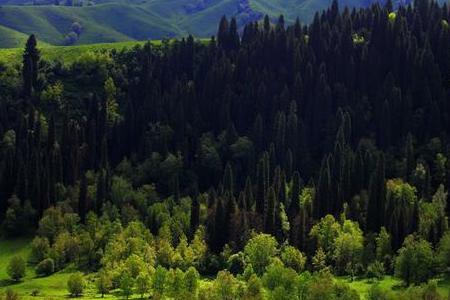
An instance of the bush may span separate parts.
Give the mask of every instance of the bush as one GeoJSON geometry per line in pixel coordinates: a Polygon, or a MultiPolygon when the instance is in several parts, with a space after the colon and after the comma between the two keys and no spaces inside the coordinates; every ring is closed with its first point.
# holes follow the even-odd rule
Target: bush
{"type": "Polygon", "coordinates": [[[42,261],[47,257],[50,250],[50,245],[49,240],[45,237],[35,237],[32,242],[31,248],[31,252],[29,260],[33,263],[37,263],[42,261]]]}
{"type": "Polygon", "coordinates": [[[379,262],[380,261],[375,261],[367,267],[367,277],[371,279],[375,278],[376,279],[382,280],[384,276],[385,271],[383,263],[379,262]]]}
{"type": "Polygon", "coordinates": [[[15,281],[20,281],[25,275],[26,270],[26,266],[25,262],[23,258],[19,256],[16,256],[11,259],[7,268],[7,272],[11,279],[15,281]]]}
{"type": "Polygon", "coordinates": [[[84,288],[84,281],[81,273],[75,273],[70,276],[67,283],[67,287],[69,292],[72,297],[76,297],[80,296],[83,292],[84,288]]]}
{"type": "Polygon", "coordinates": [[[386,300],[391,299],[390,295],[389,295],[388,291],[384,291],[378,284],[374,284],[373,286],[372,284],[368,292],[367,299],[370,300],[386,300]]]}
{"type": "Polygon", "coordinates": [[[282,261],[286,266],[291,268],[295,270],[296,272],[301,273],[304,269],[306,261],[306,257],[299,250],[294,247],[290,246],[287,246],[283,248],[281,255],[281,259],[282,261]]]}
{"type": "Polygon", "coordinates": [[[49,258],[42,260],[36,267],[36,273],[39,275],[44,276],[48,276],[54,273],[55,269],[55,264],[53,259],[49,258]]]}
{"type": "Polygon", "coordinates": [[[435,255],[430,243],[422,238],[411,235],[406,237],[402,248],[398,251],[398,255],[396,260],[395,271],[396,275],[402,279],[407,285],[414,284],[418,284],[426,282],[434,275],[435,263],[435,255]]]}
{"type": "Polygon", "coordinates": [[[78,35],[74,32],[69,32],[65,37],[64,41],[65,45],[73,45],[78,39],[78,35]]]}
{"type": "Polygon", "coordinates": [[[99,272],[99,276],[96,282],[97,291],[101,294],[101,295],[103,299],[104,295],[108,293],[112,287],[112,282],[111,277],[107,272],[103,270],[104,271],[99,272]]]}
{"type": "Polygon", "coordinates": [[[13,289],[8,288],[5,293],[4,296],[0,295],[0,299],[3,300],[18,300],[20,299],[17,293],[12,290],[13,289]]]}
{"type": "Polygon", "coordinates": [[[239,253],[231,255],[228,259],[227,262],[228,267],[226,268],[234,275],[240,274],[244,271],[245,267],[244,259],[241,251],[239,253]]]}
{"type": "Polygon", "coordinates": [[[131,275],[127,272],[126,272],[122,274],[120,282],[120,288],[125,298],[128,299],[133,293],[134,280],[131,275]]]}
{"type": "Polygon", "coordinates": [[[258,234],[251,238],[246,245],[244,249],[244,253],[246,262],[251,264],[254,270],[257,275],[262,275],[264,272],[267,266],[269,266],[272,261],[273,257],[275,257],[278,251],[278,243],[275,238],[270,235],[266,234],[258,234]]]}

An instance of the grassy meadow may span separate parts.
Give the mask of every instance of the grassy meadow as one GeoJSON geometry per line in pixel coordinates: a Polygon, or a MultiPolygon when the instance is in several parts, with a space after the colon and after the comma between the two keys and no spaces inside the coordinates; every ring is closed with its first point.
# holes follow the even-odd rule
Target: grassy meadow
{"type": "MultiPolygon", "coordinates": [[[[74,62],[80,55],[86,52],[98,52],[115,50],[119,51],[127,48],[131,48],[137,45],[143,45],[148,41],[129,41],[127,42],[105,43],[83,45],[71,46],[45,46],[40,46],[41,55],[43,59],[51,61],[54,60],[59,60],[67,64],[74,62]]],[[[8,63],[21,63],[23,51],[23,47],[17,48],[6,48],[0,49],[0,61],[8,63]]],[[[161,40],[150,41],[153,45],[161,45],[161,40]]]]}

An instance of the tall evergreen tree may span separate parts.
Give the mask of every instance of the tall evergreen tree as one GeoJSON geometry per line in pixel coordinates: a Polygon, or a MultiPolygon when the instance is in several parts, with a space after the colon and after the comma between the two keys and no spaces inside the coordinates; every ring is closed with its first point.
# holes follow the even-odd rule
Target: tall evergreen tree
{"type": "Polygon", "coordinates": [[[34,89],[36,88],[37,84],[38,71],[38,67],[40,56],[39,50],[37,48],[37,42],[36,38],[34,34],[33,34],[28,38],[23,55],[23,66],[22,70],[23,82],[23,92],[25,97],[30,97],[34,89]]]}
{"type": "Polygon", "coordinates": [[[86,216],[88,207],[87,198],[87,180],[85,172],[84,174],[83,172],[82,177],[80,183],[79,199],[78,204],[78,211],[80,218],[81,222],[84,224],[86,220],[86,216]]]}

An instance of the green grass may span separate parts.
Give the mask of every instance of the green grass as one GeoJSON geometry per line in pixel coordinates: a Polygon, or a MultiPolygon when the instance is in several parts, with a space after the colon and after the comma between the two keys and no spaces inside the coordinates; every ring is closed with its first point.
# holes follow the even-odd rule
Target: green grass
{"type": "MultiPolygon", "coordinates": [[[[10,281],[6,271],[10,259],[15,256],[22,256],[26,261],[32,248],[30,246],[31,239],[21,238],[22,239],[8,240],[0,239],[0,296],[8,287],[17,292],[23,300],[40,299],[58,299],[67,298],[68,294],[67,289],[67,281],[70,276],[74,272],[74,268],[69,267],[48,277],[40,277],[36,276],[33,266],[27,264],[26,275],[22,282],[16,283],[10,281]],[[36,289],[40,293],[36,297],[31,295],[36,289]]],[[[93,279],[93,275],[87,275],[85,279],[87,283],[83,299],[97,299],[102,298],[95,292],[95,285],[93,279]]],[[[117,299],[117,291],[111,295],[106,296],[105,299],[112,298],[117,299]]],[[[134,299],[139,298],[136,294],[134,299]]]]}
{"type": "MultiPolygon", "coordinates": [[[[373,281],[366,279],[359,279],[351,281],[348,277],[338,277],[339,281],[349,284],[351,288],[355,289],[359,294],[361,296],[361,300],[367,299],[368,293],[372,285],[376,283],[384,290],[389,290],[394,292],[394,294],[405,290],[401,280],[392,276],[386,276],[381,280],[377,281],[373,281]]],[[[450,290],[450,278],[446,276],[441,276],[437,278],[438,282],[438,290],[440,294],[444,297],[448,297],[450,290]]]]}
{"type": "MultiPolygon", "coordinates": [[[[82,25],[83,29],[77,44],[97,43],[151,39],[160,39],[166,36],[179,35],[183,32],[169,22],[142,6],[118,3],[109,3],[90,7],[26,6],[0,6],[0,25],[28,35],[32,33],[36,34],[38,38],[50,44],[57,45],[63,45],[65,36],[70,32],[71,24],[76,21],[82,25]]],[[[0,44],[0,48],[6,48],[9,44],[0,44]]]]}
{"type": "MultiPolygon", "coordinates": [[[[42,58],[50,61],[59,60],[67,64],[72,63],[84,53],[89,52],[93,52],[110,51],[114,49],[119,51],[127,48],[131,48],[137,45],[143,45],[148,41],[127,41],[129,42],[106,43],[92,44],[73,46],[40,46],[40,50],[42,58]]],[[[8,49],[0,49],[0,60],[9,63],[21,63],[21,59],[23,51],[23,48],[12,48],[8,49]]],[[[150,42],[155,45],[161,44],[161,40],[155,40],[150,42]]]]}
{"type": "Polygon", "coordinates": [[[7,266],[11,258],[17,255],[25,258],[29,256],[30,250],[30,240],[25,238],[10,240],[5,240],[1,239],[0,242],[0,281],[7,279],[7,266]]]}
{"type": "Polygon", "coordinates": [[[0,25],[0,45],[6,48],[12,48],[19,47],[25,44],[26,41],[28,37],[27,35],[9,28],[0,25]]]}

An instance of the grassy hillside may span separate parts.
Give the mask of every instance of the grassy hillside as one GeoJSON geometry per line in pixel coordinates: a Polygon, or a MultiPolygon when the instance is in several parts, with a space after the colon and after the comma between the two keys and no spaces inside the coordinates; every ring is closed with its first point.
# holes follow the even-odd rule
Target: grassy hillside
{"type": "MultiPolygon", "coordinates": [[[[52,45],[63,45],[67,34],[71,31],[71,24],[78,21],[84,29],[75,44],[104,43],[122,41],[153,39],[160,39],[165,37],[182,36],[190,33],[198,37],[208,37],[216,32],[218,21],[224,15],[237,18],[240,25],[255,20],[266,14],[275,19],[282,13],[287,22],[294,22],[298,16],[302,22],[310,22],[316,11],[321,11],[330,5],[332,0],[188,0],[103,0],[93,1],[93,6],[74,7],[49,5],[31,6],[32,0],[0,0],[0,44],[0,48],[10,48],[22,43],[24,36],[34,33],[42,40],[52,45]],[[13,30],[7,32],[5,27],[13,30]]],[[[342,0],[338,2],[341,7],[347,6],[352,7],[365,6],[370,3],[378,0],[342,0]]],[[[52,0],[43,3],[52,3],[52,0]]]]}
{"type": "MultiPolygon", "coordinates": [[[[28,34],[34,33],[42,40],[55,45],[63,45],[65,36],[71,31],[71,24],[75,22],[80,23],[83,29],[78,41],[79,44],[137,40],[141,40],[151,38],[161,38],[165,36],[170,36],[178,34],[179,30],[173,26],[167,21],[158,17],[151,12],[137,6],[115,3],[86,7],[29,6],[6,6],[0,7],[0,25],[28,34]]],[[[0,43],[0,47],[8,47],[5,45],[0,43]]]]}
{"type": "MultiPolygon", "coordinates": [[[[114,49],[119,51],[125,48],[129,48],[146,43],[146,41],[129,41],[127,42],[105,43],[71,46],[48,46],[40,44],[40,49],[42,57],[47,60],[60,60],[65,63],[70,63],[74,61],[84,53],[92,51],[90,52],[110,51],[114,49]]],[[[0,61],[14,63],[20,63],[23,51],[23,47],[18,48],[0,49],[0,61]]],[[[151,44],[158,45],[162,42],[159,40],[153,40],[151,44]]]]}
{"type": "MultiPolygon", "coordinates": [[[[181,0],[101,0],[95,6],[73,7],[48,5],[32,6],[5,5],[0,7],[0,25],[26,35],[34,33],[42,40],[52,45],[63,45],[67,34],[71,31],[71,24],[78,21],[84,29],[75,44],[104,43],[110,42],[155,39],[192,34],[198,37],[208,37],[216,33],[218,21],[224,15],[237,17],[240,25],[259,18],[264,14],[268,14],[275,19],[281,14],[285,14],[287,22],[293,22],[298,15],[303,22],[310,21],[315,11],[323,9],[330,4],[332,0],[215,0],[203,1],[181,0]]],[[[2,41],[8,36],[0,31],[0,48],[14,47],[24,39],[18,37],[7,43],[2,41]]],[[[363,0],[344,0],[343,4],[352,6],[361,5],[363,0]]],[[[8,4],[21,2],[17,0],[8,4]]]]}
{"type": "MultiPolygon", "coordinates": [[[[7,266],[11,258],[15,256],[22,256],[25,260],[28,258],[30,251],[30,239],[17,239],[15,240],[0,240],[0,295],[8,287],[18,292],[23,299],[60,299],[67,296],[66,284],[69,277],[73,272],[70,268],[67,269],[54,274],[48,277],[37,277],[32,266],[27,265],[25,278],[20,283],[14,283],[10,281],[7,272],[7,266]],[[37,297],[31,296],[33,291],[40,291],[37,297]]],[[[83,299],[95,299],[95,287],[89,284],[86,295],[83,299]]]]}
{"type": "MultiPolygon", "coordinates": [[[[95,6],[74,7],[47,5],[34,6],[28,5],[9,5],[13,3],[29,3],[24,0],[8,1],[0,0],[8,5],[0,6],[0,48],[12,48],[21,45],[29,34],[34,33],[43,41],[53,45],[64,45],[66,36],[71,30],[71,26],[75,21],[82,25],[82,31],[75,44],[109,43],[114,42],[153,39],[160,39],[167,37],[184,36],[188,34],[192,34],[198,37],[208,37],[216,33],[218,22],[223,15],[236,17],[241,25],[267,14],[274,20],[282,13],[287,22],[294,22],[298,16],[302,22],[310,22],[314,16],[315,12],[323,10],[331,4],[332,0],[217,0],[203,1],[181,0],[105,0],[97,1],[95,6]],[[243,6],[248,8],[243,12],[243,6]]],[[[367,5],[371,0],[342,0],[338,3],[342,6],[355,7],[367,5]]]]}
{"type": "Polygon", "coordinates": [[[22,33],[3,26],[0,26],[0,43],[3,47],[10,48],[19,47],[24,44],[25,44],[27,37],[27,35],[22,33]]]}

